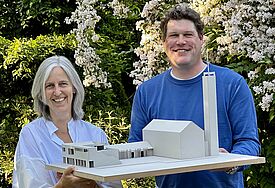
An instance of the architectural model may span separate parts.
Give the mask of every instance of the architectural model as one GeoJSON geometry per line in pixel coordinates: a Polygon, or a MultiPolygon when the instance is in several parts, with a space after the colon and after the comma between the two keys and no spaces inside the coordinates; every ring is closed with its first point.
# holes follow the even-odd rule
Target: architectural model
{"type": "Polygon", "coordinates": [[[122,159],[127,159],[151,156],[155,156],[179,159],[184,159],[218,155],[218,141],[217,122],[216,99],[216,88],[215,73],[210,72],[204,74],[203,79],[204,112],[205,120],[205,130],[202,130],[201,128],[191,121],[167,120],[153,119],[143,130],[143,141],[141,142],[110,145],[106,145],[98,143],[89,142],[83,143],[67,143],[63,144],[63,149],[62,153],[63,157],[63,163],[66,164],[91,168],[96,167],[120,164],[122,159]]]}
{"type": "Polygon", "coordinates": [[[204,74],[202,78],[203,84],[203,91],[204,111],[204,132],[206,144],[205,146],[206,154],[207,156],[218,155],[218,147],[219,149],[218,142],[218,121],[217,112],[216,91],[216,79],[215,72],[204,72],[204,74]]]}
{"type": "Polygon", "coordinates": [[[203,75],[203,83],[204,119],[204,130],[191,121],[168,120],[153,119],[142,131],[143,137],[143,141],[139,142],[111,145],[106,145],[99,143],[88,142],[82,143],[67,143],[63,145],[63,164],[46,164],[46,169],[56,171],[63,173],[68,166],[73,165],[77,166],[77,170],[74,173],[75,176],[105,182],[126,179],[189,172],[202,170],[206,170],[254,164],[265,163],[265,158],[263,157],[218,152],[218,134],[216,98],[216,86],[215,73],[209,71],[203,75]]]}
{"type": "Polygon", "coordinates": [[[91,168],[93,167],[97,167],[110,165],[121,164],[121,159],[127,159],[140,157],[153,156],[153,148],[149,143],[144,141],[145,142],[128,143],[124,144],[108,145],[90,142],[76,143],[67,143],[63,144],[62,148],[63,163],[73,165],[91,168]]]}
{"type": "Polygon", "coordinates": [[[204,136],[203,130],[197,126],[197,125],[190,121],[163,120],[153,119],[143,130],[143,135],[144,141],[140,142],[128,143],[112,145],[106,145],[98,143],[89,142],[79,143],[65,143],[62,147],[63,163],[73,165],[91,168],[110,165],[120,164],[122,159],[127,159],[151,156],[156,155],[154,156],[182,159],[206,156],[204,136]],[[192,145],[189,145],[191,141],[192,145]]]}

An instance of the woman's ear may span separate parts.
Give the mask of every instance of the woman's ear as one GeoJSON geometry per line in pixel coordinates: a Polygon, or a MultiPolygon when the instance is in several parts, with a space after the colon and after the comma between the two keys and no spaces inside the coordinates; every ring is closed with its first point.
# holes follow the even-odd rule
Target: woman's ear
{"type": "Polygon", "coordinates": [[[205,41],[205,39],[203,34],[199,35],[199,37],[202,42],[202,45],[205,41]]]}

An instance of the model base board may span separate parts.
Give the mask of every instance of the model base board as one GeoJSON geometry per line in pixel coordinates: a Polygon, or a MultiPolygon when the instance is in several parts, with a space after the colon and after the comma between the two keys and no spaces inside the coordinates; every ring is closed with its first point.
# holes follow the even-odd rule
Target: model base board
{"type": "MultiPolygon", "coordinates": [[[[239,166],[255,164],[265,163],[265,157],[260,157],[244,155],[225,153],[220,153],[216,156],[210,156],[199,158],[188,159],[182,160],[170,158],[161,157],[153,156],[121,160],[122,163],[118,165],[113,165],[93,168],[77,167],[74,173],[75,176],[91,179],[98,181],[107,182],[117,180],[136,178],[171,174],[188,172],[214,169],[230,167],[235,166],[239,166]]],[[[63,173],[64,171],[69,165],[63,164],[52,164],[50,165],[46,165],[47,169],[63,173]]]]}

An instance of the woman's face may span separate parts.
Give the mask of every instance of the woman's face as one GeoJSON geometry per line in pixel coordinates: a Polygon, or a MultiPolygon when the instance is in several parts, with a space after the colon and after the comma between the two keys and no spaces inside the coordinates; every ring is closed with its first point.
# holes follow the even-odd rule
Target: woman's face
{"type": "Polygon", "coordinates": [[[74,88],[72,84],[64,70],[60,67],[57,67],[53,68],[47,80],[46,81],[45,86],[46,102],[49,107],[51,116],[52,118],[61,116],[62,114],[62,117],[71,117],[72,115],[72,104],[73,98],[74,88]]]}

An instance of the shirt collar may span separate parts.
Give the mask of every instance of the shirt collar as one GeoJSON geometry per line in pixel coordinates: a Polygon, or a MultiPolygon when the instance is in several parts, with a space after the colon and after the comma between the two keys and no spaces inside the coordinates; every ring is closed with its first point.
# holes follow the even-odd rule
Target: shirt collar
{"type": "MultiPolygon", "coordinates": [[[[62,145],[64,142],[58,137],[57,136],[55,133],[58,129],[52,121],[48,120],[43,117],[43,120],[49,133],[51,140],[60,145],[62,145]]],[[[68,122],[68,130],[70,135],[73,142],[75,141],[75,137],[74,133],[72,136],[72,133],[75,132],[71,130],[74,129],[75,126],[73,125],[75,124],[73,118],[68,122]]]]}
{"type": "Polygon", "coordinates": [[[52,121],[48,120],[43,117],[43,120],[45,124],[50,135],[53,135],[54,132],[58,130],[58,129],[54,124],[52,121]]]}
{"type": "Polygon", "coordinates": [[[173,69],[171,69],[170,74],[174,79],[179,80],[191,80],[197,77],[205,71],[208,66],[208,63],[198,74],[192,77],[187,79],[183,79],[178,77],[173,74],[173,69]]]}

